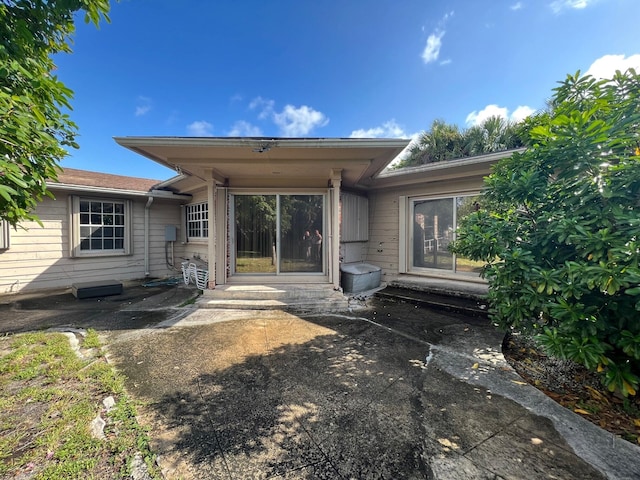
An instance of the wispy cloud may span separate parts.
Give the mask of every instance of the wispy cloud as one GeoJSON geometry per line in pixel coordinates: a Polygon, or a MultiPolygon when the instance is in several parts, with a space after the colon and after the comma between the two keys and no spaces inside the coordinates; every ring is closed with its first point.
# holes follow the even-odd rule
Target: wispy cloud
{"type": "Polygon", "coordinates": [[[143,96],[138,96],[136,101],[136,105],[135,114],[136,117],[144,115],[150,111],[152,107],[152,102],[150,98],[143,96]]]}
{"type": "Polygon", "coordinates": [[[410,137],[401,126],[397,123],[395,119],[392,119],[378,126],[367,129],[359,129],[352,131],[349,137],[352,138],[408,138],[410,137]]]}
{"type": "Polygon", "coordinates": [[[352,131],[349,137],[352,138],[396,138],[411,139],[407,147],[393,160],[389,164],[387,168],[391,168],[396,164],[401,161],[414,143],[417,142],[420,136],[420,132],[412,133],[411,134],[406,132],[403,127],[398,124],[394,118],[378,126],[367,129],[360,129],[352,131]]]}
{"type": "Polygon", "coordinates": [[[241,120],[236,122],[235,122],[232,128],[227,135],[231,137],[259,137],[263,136],[263,132],[259,127],[255,126],[248,122],[241,120]]]}
{"type": "Polygon", "coordinates": [[[187,131],[190,136],[203,137],[212,136],[213,132],[213,125],[206,121],[195,121],[188,125],[187,126],[187,131]]]}
{"type": "Polygon", "coordinates": [[[479,111],[474,111],[468,114],[466,118],[466,124],[470,126],[482,124],[486,120],[491,117],[497,116],[509,120],[518,122],[529,116],[535,112],[535,110],[528,106],[518,106],[510,115],[508,108],[499,106],[495,104],[488,104],[486,107],[479,111]]]}
{"type": "Polygon", "coordinates": [[[442,43],[442,39],[445,33],[445,30],[437,30],[429,36],[425,47],[422,54],[423,61],[427,64],[433,62],[437,60],[439,56],[442,43]]]}
{"type": "Polygon", "coordinates": [[[553,0],[549,5],[551,9],[554,13],[558,14],[566,10],[573,9],[579,10],[586,8],[591,5],[597,2],[599,0],[553,0]]]}
{"type": "Polygon", "coordinates": [[[514,11],[517,11],[522,9],[523,7],[524,9],[524,4],[521,2],[519,1],[514,4],[512,4],[509,8],[514,11]]]}
{"type": "Polygon", "coordinates": [[[591,75],[599,79],[606,78],[612,78],[616,70],[623,72],[631,68],[637,69],[635,70],[640,72],[640,54],[635,54],[628,57],[622,54],[620,55],[609,54],[596,59],[585,73],[585,75],[591,75]]]}
{"type": "Polygon", "coordinates": [[[258,111],[258,119],[265,119],[269,117],[273,114],[274,110],[274,106],[275,102],[270,99],[266,99],[260,96],[253,98],[249,104],[249,109],[258,111]]]}
{"type": "Polygon", "coordinates": [[[446,32],[444,28],[448,19],[454,15],[453,10],[445,15],[438,23],[438,25],[434,31],[428,36],[427,41],[422,53],[422,58],[425,64],[428,64],[436,61],[439,57],[442,44],[442,40],[446,32]]]}
{"type": "Polygon", "coordinates": [[[311,132],[313,129],[327,125],[330,120],[321,112],[317,111],[312,108],[305,105],[298,107],[291,105],[286,105],[281,113],[273,113],[273,121],[279,127],[281,135],[288,137],[295,137],[304,136],[311,132]]]}

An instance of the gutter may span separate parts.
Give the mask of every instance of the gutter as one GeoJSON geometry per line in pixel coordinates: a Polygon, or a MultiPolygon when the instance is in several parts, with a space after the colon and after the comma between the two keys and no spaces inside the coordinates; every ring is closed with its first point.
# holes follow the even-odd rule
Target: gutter
{"type": "Polygon", "coordinates": [[[150,247],[150,236],[149,232],[150,214],[150,209],[152,202],[153,204],[154,197],[150,195],[145,206],[144,223],[144,257],[145,277],[148,277],[150,274],[150,255],[149,251],[150,247]]]}
{"type": "Polygon", "coordinates": [[[48,183],[47,187],[51,189],[57,189],[72,192],[91,194],[104,194],[112,196],[115,195],[137,197],[149,197],[182,200],[190,198],[190,194],[175,193],[170,191],[153,189],[149,191],[118,189],[90,186],[81,186],[69,184],[55,183],[48,183]]]}

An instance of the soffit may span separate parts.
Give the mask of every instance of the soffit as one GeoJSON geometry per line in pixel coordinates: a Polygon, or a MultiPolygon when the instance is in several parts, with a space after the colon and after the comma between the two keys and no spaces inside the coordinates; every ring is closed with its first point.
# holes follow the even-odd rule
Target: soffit
{"type": "Polygon", "coordinates": [[[116,142],[125,147],[172,169],[195,176],[203,180],[214,178],[221,183],[248,185],[252,183],[295,186],[297,180],[306,185],[310,179],[316,179],[325,185],[333,171],[341,170],[343,185],[356,188],[364,186],[403,150],[410,141],[402,139],[272,139],[250,138],[201,138],[179,137],[116,137],[116,142]]]}

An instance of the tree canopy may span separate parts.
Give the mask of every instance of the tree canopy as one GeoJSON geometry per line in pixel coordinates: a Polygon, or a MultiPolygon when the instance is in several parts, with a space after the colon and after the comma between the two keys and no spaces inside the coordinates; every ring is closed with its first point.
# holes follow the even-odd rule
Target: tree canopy
{"type": "Polygon", "coordinates": [[[489,297],[493,319],[504,327],[536,332],[543,346],[552,354],[575,361],[603,374],[605,385],[626,395],[635,395],[640,382],[640,77],[630,69],[625,73],[617,72],[612,79],[598,80],[590,76],[570,75],[556,88],[549,111],[527,119],[524,126],[527,150],[500,161],[486,180],[480,210],[462,220],[453,252],[487,263],[483,272],[489,283],[489,297]]]}
{"type": "Polygon", "coordinates": [[[38,202],[47,194],[46,179],[56,180],[60,162],[67,154],[65,148],[75,148],[76,126],[64,111],[71,109],[72,92],[55,75],[54,53],[71,53],[70,40],[75,30],[74,17],[77,12],[85,12],[85,21],[98,25],[102,19],[109,21],[110,0],[0,0],[0,219],[15,225],[22,220],[38,220],[32,212],[38,202]]]}
{"type": "Polygon", "coordinates": [[[498,116],[490,117],[480,124],[461,131],[458,126],[448,124],[442,120],[435,120],[432,124],[430,129],[424,132],[410,149],[407,155],[394,168],[401,168],[460,158],[513,149],[523,146],[519,131],[520,125],[498,116]]]}

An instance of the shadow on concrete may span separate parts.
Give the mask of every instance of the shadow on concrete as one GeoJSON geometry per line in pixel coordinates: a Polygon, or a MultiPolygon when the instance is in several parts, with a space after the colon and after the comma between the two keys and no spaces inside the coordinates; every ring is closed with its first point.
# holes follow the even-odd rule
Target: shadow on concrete
{"type": "Polygon", "coordinates": [[[252,316],[210,326],[156,330],[147,336],[117,341],[110,347],[133,393],[148,402],[145,417],[152,430],[154,445],[168,478],[381,478],[459,478],[604,478],[599,472],[577,457],[547,419],[540,419],[516,403],[452,377],[438,366],[437,357],[430,361],[433,346],[455,348],[461,335],[480,345],[499,344],[501,339],[487,321],[437,312],[417,306],[377,301],[365,318],[330,316],[298,317],[284,314],[280,317],[252,316]],[[532,437],[541,442],[532,446],[532,437]]]}
{"type": "Polygon", "coordinates": [[[176,307],[197,296],[197,290],[181,285],[162,285],[149,287],[139,284],[126,286],[122,294],[110,296],[81,299],[76,299],[70,290],[6,295],[0,297],[0,333],[15,333],[61,327],[90,328],[97,330],[126,330],[143,328],[163,321],[176,314],[176,307]]]}

